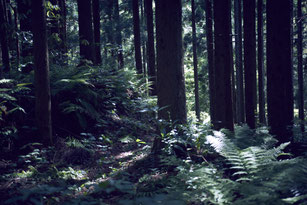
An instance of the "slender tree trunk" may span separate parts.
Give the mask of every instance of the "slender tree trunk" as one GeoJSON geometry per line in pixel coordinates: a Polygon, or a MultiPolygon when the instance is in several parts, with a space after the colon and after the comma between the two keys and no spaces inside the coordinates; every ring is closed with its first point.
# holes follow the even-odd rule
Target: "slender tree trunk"
{"type": "Polygon", "coordinates": [[[67,44],[67,38],[66,17],[67,10],[66,7],[66,0],[59,0],[60,14],[60,28],[59,34],[61,41],[60,47],[61,51],[61,57],[66,64],[67,62],[67,55],[68,51],[67,44]]]}
{"type": "Polygon", "coordinates": [[[139,5],[138,0],[132,0],[133,6],[133,24],[134,38],[135,56],[136,70],[138,74],[141,74],[142,72],[142,61],[141,48],[140,29],[139,9],[139,5]]]}
{"type": "Polygon", "coordinates": [[[183,65],[182,31],[182,5],[181,0],[168,1],[162,0],[156,0],[156,19],[157,51],[157,63],[158,97],[158,105],[160,109],[159,112],[159,118],[167,120],[171,120],[175,123],[186,123],[187,119],[186,108],[186,102],[185,87],[183,65]]]}
{"type": "Polygon", "coordinates": [[[157,82],[156,73],[155,51],[154,42],[153,17],[152,0],[144,0],[145,12],[146,16],[147,34],[147,52],[148,72],[148,77],[151,84],[151,90],[150,94],[153,95],[157,95],[156,80],[157,82]]]}
{"type": "Polygon", "coordinates": [[[210,0],[205,0],[206,18],[206,28],[207,48],[208,67],[209,79],[209,89],[210,109],[210,113],[211,123],[215,123],[215,109],[216,111],[215,102],[215,78],[214,59],[214,51],[213,32],[213,18],[212,5],[212,1],[210,0]]]}
{"type": "Polygon", "coordinates": [[[304,92],[303,65],[303,25],[302,6],[302,0],[298,0],[297,5],[297,20],[298,34],[297,49],[298,67],[297,65],[298,73],[298,83],[299,87],[298,94],[299,92],[298,98],[300,126],[301,126],[301,130],[303,133],[305,129],[304,126],[304,92]]]}
{"type": "MultiPolygon", "coordinates": [[[[10,71],[10,64],[9,53],[9,49],[7,35],[7,25],[8,25],[4,14],[6,9],[4,6],[4,0],[0,0],[0,36],[2,56],[3,67],[3,71],[6,72],[10,71]]],[[[2,70],[1,68],[0,78],[2,78],[2,70]]]]}
{"type": "Polygon", "coordinates": [[[48,144],[52,144],[52,136],[51,113],[51,99],[50,95],[49,72],[48,45],[47,38],[46,16],[45,5],[45,0],[36,0],[32,5],[32,12],[33,34],[34,54],[35,76],[35,82],[36,102],[35,106],[36,114],[36,121],[40,135],[43,139],[44,143],[48,144]]]}
{"type": "Polygon", "coordinates": [[[78,0],[77,3],[78,3],[79,31],[80,54],[80,58],[81,64],[83,64],[85,60],[95,62],[95,58],[94,37],[93,31],[92,10],[92,1],[90,0],[91,1],[78,0]]]}
{"type": "Polygon", "coordinates": [[[241,0],[234,0],[234,8],[235,22],[234,20],[235,26],[235,55],[236,61],[235,59],[236,69],[236,88],[237,86],[236,93],[236,102],[237,122],[239,123],[243,123],[245,122],[245,118],[244,87],[243,75],[242,58],[242,21],[241,4],[241,0]]]}
{"type": "Polygon", "coordinates": [[[141,28],[140,32],[141,36],[141,40],[142,54],[143,58],[142,56],[143,63],[142,61],[143,65],[142,63],[143,71],[143,76],[146,77],[147,77],[147,73],[146,56],[145,58],[146,54],[146,41],[144,29],[145,28],[145,24],[144,9],[144,3],[143,5],[142,0],[140,0],[141,16],[140,28],[141,28]]]}
{"type": "Polygon", "coordinates": [[[243,11],[244,27],[243,25],[244,31],[244,63],[245,85],[245,101],[246,121],[248,125],[251,129],[254,129],[256,124],[255,118],[256,104],[256,43],[255,22],[256,18],[255,13],[255,7],[256,3],[255,0],[243,0],[243,11]]]}
{"type": "Polygon", "coordinates": [[[196,32],[195,13],[195,4],[194,0],[191,1],[192,13],[192,28],[193,46],[193,57],[194,75],[194,85],[195,103],[195,108],[197,119],[200,120],[200,113],[199,98],[199,94],[198,75],[198,69],[197,50],[197,45],[196,32]]]}
{"type": "MultiPolygon", "coordinates": [[[[20,50],[19,35],[15,34],[15,39],[16,55],[16,63],[19,67],[20,61],[20,50]]],[[[14,23],[16,34],[19,30],[18,25],[18,14],[17,7],[14,7],[14,23]]]]}
{"type": "Polygon", "coordinates": [[[95,52],[95,64],[98,65],[102,63],[101,52],[100,34],[100,5],[99,0],[92,0],[93,2],[92,1],[93,19],[94,34],[95,52]]]}
{"type": "MultiPolygon", "coordinates": [[[[234,67],[233,46],[233,32],[231,27],[231,32],[230,37],[231,35],[230,42],[230,49],[231,53],[230,57],[231,63],[231,83],[232,97],[232,101],[233,119],[236,124],[237,123],[237,119],[236,104],[236,83],[234,67]]],[[[229,13],[230,17],[229,18],[229,23],[231,26],[232,22],[232,1],[230,1],[230,7],[231,11],[229,13]]]]}
{"type": "Polygon", "coordinates": [[[258,45],[258,82],[259,102],[259,120],[260,124],[265,125],[266,125],[265,108],[265,91],[264,72],[264,61],[263,56],[264,58],[263,39],[263,0],[258,0],[257,5],[257,21],[258,45]]]}
{"type": "Polygon", "coordinates": [[[292,66],[291,37],[291,0],[284,0],[282,1],[267,1],[267,83],[268,125],[269,125],[271,134],[275,135],[280,143],[290,141],[292,137],[293,117],[293,80],[292,82],[293,74],[292,66]]]}
{"type": "Polygon", "coordinates": [[[234,129],[233,120],[232,104],[231,81],[231,44],[230,46],[231,38],[231,33],[230,14],[231,10],[230,5],[230,0],[214,0],[214,32],[215,54],[214,58],[215,62],[215,83],[216,81],[215,88],[216,98],[214,102],[216,107],[215,117],[214,128],[218,130],[222,128],[226,128],[232,131],[234,129]]]}
{"type": "Polygon", "coordinates": [[[122,32],[120,19],[119,12],[119,0],[115,0],[114,3],[114,17],[116,24],[116,34],[115,38],[117,49],[118,67],[119,69],[123,68],[124,62],[123,54],[122,43],[122,37],[121,30],[122,32]]]}
{"type": "Polygon", "coordinates": [[[19,20],[21,35],[21,55],[22,59],[25,59],[25,57],[32,55],[32,43],[30,43],[32,39],[28,39],[30,38],[29,31],[30,33],[32,29],[31,22],[31,14],[32,16],[31,6],[29,1],[17,0],[17,4],[19,20]],[[28,40],[23,40],[26,39],[28,40]]]}

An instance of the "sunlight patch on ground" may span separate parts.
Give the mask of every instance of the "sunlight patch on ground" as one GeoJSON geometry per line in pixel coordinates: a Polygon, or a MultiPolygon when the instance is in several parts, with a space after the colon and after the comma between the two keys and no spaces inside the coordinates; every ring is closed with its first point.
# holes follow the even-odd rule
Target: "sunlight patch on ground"
{"type": "Polygon", "coordinates": [[[114,158],[118,160],[118,159],[122,159],[133,155],[133,152],[131,151],[127,151],[129,152],[122,152],[115,156],[114,158]]]}

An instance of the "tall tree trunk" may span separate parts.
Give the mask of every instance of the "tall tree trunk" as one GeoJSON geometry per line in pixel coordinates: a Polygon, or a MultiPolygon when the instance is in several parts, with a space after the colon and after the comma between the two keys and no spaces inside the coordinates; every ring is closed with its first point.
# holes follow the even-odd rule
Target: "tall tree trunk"
{"type": "MultiPolygon", "coordinates": [[[[8,72],[10,69],[9,49],[7,38],[7,34],[6,29],[7,31],[7,25],[8,25],[5,19],[5,12],[6,8],[4,6],[4,0],[0,0],[0,37],[2,53],[3,70],[4,72],[8,72]]],[[[1,68],[0,74],[0,78],[2,78],[2,70],[1,68]]]]}
{"type": "MultiPolygon", "coordinates": [[[[230,37],[231,35],[230,42],[230,47],[231,55],[230,53],[231,69],[231,83],[232,97],[232,101],[233,119],[236,124],[237,123],[237,119],[236,104],[236,83],[234,67],[233,46],[233,31],[231,27],[231,32],[230,37]]],[[[231,26],[232,22],[232,1],[230,1],[230,7],[231,11],[229,13],[230,17],[229,18],[229,23],[231,26]]]]}
{"type": "Polygon", "coordinates": [[[215,62],[215,82],[219,82],[215,84],[215,92],[216,97],[214,102],[216,107],[215,116],[214,128],[217,129],[226,128],[230,130],[234,130],[233,119],[232,105],[231,80],[231,44],[230,46],[231,38],[231,33],[230,14],[231,10],[230,5],[230,0],[214,0],[214,32],[215,54],[214,58],[215,62]]]}
{"type": "Polygon", "coordinates": [[[78,0],[77,3],[78,3],[79,31],[80,54],[80,60],[81,64],[83,64],[85,60],[95,62],[94,37],[93,31],[92,10],[92,1],[90,0],[91,1],[78,0]]]}
{"type": "Polygon", "coordinates": [[[45,5],[45,0],[36,0],[32,5],[32,12],[33,34],[34,54],[35,76],[35,88],[36,102],[35,106],[36,114],[36,121],[40,136],[43,138],[44,143],[48,144],[52,144],[52,137],[51,114],[51,99],[50,95],[49,72],[48,45],[47,38],[46,16],[45,5]]]}
{"type": "Polygon", "coordinates": [[[210,113],[211,123],[215,122],[215,109],[216,111],[215,102],[215,78],[214,59],[214,51],[213,32],[213,18],[212,5],[212,1],[210,0],[205,0],[206,18],[206,29],[207,49],[208,66],[209,80],[209,89],[210,109],[210,113]]]}
{"type": "Polygon", "coordinates": [[[93,19],[94,34],[95,52],[95,64],[98,65],[102,63],[101,52],[100,34],[100,5],[99,0],[92,0],[93,19]]]}
{"type": "Polygon", "coordinates": [[[282,1],[267,1],[267,86],[268,126],[269,124],[271,134],[275,135],[280,143],[290,141],[292,137],[293,117],[293,83],[292,79],[293,77],[291,43],[291,0],[284,0],[282,1]]]}
{"type": "Polygon", "coordinates": [[[68,51],[67,44],[67,38],[66,15],[67,11],[66,6],[66,0],[59,0],[60,14],[60,28],[59,34],[61,41],[60,47],[61,51],[62,58],[65,63],[67,63],[67,55],[68,51]]]}
{"type": "Polygon", "coordinates": [[[117,49],[118,67],[119,69],[123,68],[124,62],[123,54],[122,43],[122,36],[121,31],[122,31],[120,19],[119,12],[119,0],[115,0],[114,3],[114,19],[116,23],[116,33],[115,40],[117,49]]]}
{"type": "Polygon", "coordinates": [[[140,29],[139,9],[139,5],[138,0],[132,0],[133,6],[133,22],[134,40],[135,58],[136,70],[138,74],[141,74],[142,72],[142,61],[141,48],[140,29]]]}
{"type": "Polygon", "coordinates": [[[263,56],[264,58],[263,38],[263,0],[258,0],[257,5],[257,23],[258,43],[258,82],[259,102],[259,123],[263,125],[266,125],[265,108],[265,90],[264,71],[264,61],[263,56]]]}
{"type": "Polygon", "coordinates": [[[245,85],[245,101],[246,121],[248,125],[251,129],[255,129],[256,120],[255,122],[256,100],[256,47],[255,18],[255,8],[256,4],[255,0],[243,0],[243,12],[244,26],[243,24],[244,32],[244,63],[245,85]]]}
{"type": "Polygon", "coordinates": [[[155,51],[154,42],[153,17],[152,0],[144,0],[145,10],[146,17],[147,33],[147,52],[148,72],[148,77],[151,84],[151,90],[150,94],[152,95],[156,95],[157,93],[157,87],[156,82],[157,84],[156,72],[155,51]]]}
{"type": "MultiPolygon", "coordinates": [[[[15,34],[15,39],[16,55],[16,63],[19,67],[20,61],[20,50],[19,35],[15,34]]],[[[18,14],[17,7],[14,7],[14,23],[16,34],[19,30],[18,25],[18,14]]]]}
{"type": "Polygon", "coordinates": [[[32,45],[29,33],[32,29],[31,22],[31,16],[32,14],[30,2],[31,1],[17,0],[17,4],[19,20],[21,35],[21,55],[22,59],[26,59],[24,58],[33,54],[31,54],[32,50],[32,45]]]}
{"type": "Polygon", "coordinates": [[[145,25],[144,8],[144,3],[143,5],[142,0],[140,0],[141,2],[140,6],[141,8],[141,23],[140,25],[141,29],[140,31],[142,35],[141,36],[141,40],[142,54],[143,58],[142,56],[143,63],[142,68],[143,66],[143,76],[146,77],[147,77],[147,69],[146,60],[147,60],[145,56],[146,56],[146,40],[144,31],[145,25]]]}
{"type": "Polygon", "coordinates": [[[234,0],[234,10],[235,22],[234,20],[235,26],[235,55],[236,61],[235,59],[236,69],[236,88],[237,86],[236,93],[236,102],[237,122],[240,123],[244,123],[245,121],[245,113],[244,92],[243,74],[242,57],[242,21],[241,4],[241,0],[234,0]]]}
{"type": "Polygon", "coordinates": [[[299,92],[298,98],[299,111],[299,115],[301,130],[303,133],[305,129],[304,126],[304,91],[303,66],[303,25],[302,6],[302,0],[298,0],[297,5],[297,21],[298,33],[297,50],[298,66],[297,64],[298,74],[298,83],[299,87],[298,94],[299,92]]]}
{"type": "Polygon", "coordinates": [[[195,4],[194,0],[191,1],[192,13],[192,28],[193,46],[193,57],[194,75],[194,88],[195,100],[195,108],[197,119],[200,120],[200,114],[199,97],[199,93],[198,74],[198,69],[197,50],[197,45],[196,32],[195,13],[195,4]]]}
{"type": "Polygon", "coordinates": [[[158,100],[158,105],[160,109],[159,112],[159,118],[169,120],[178,123],[186,123],[187,119],[185,87],[183,65],[182,31],[182,5],[181,0],[168,1],[162,0],[156,0],[156,14],[157,60],[158,100]]]}

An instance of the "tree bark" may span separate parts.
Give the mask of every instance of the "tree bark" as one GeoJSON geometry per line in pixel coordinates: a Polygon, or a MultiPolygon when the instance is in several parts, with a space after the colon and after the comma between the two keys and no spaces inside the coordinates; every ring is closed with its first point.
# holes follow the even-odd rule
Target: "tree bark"
{"type": "Polygon", "coordinates": [[[78,5],[78,13],[79,29],[79,33],[80,53],[80,61],[82,65],[85,61],[90,61],[95,62],[95,58],[94,37],[93,31],[92,10],[92,2],[91,0],[89,1],[79,0],[77,1],[78,5]]]}
{"type": "Polygon", "coordinates": [[[119,69],[123,68],[124,62],[123,54],[122,43],[122,36],[121,31],[122,31],[120,19],[119,12],[119,0],[115,0],[114,3],[114,17],[116,24],[116,33],[115,40],[117,48],[117,55],[118,67],[119,69]]]}
{"type": "Polygon", "coordinates": [[[168,1],[162,0],[156,0],[156,14],[157,60],[158,100],[158,105],[160,109],[158,114],[160,119],[171,120],[175,123],[186,123],[187,119],[186,108],[186,102],[185,87],[183,65],[182,33],[182,5],[181,0],[168,1]]]}
{"type": "Polygon", "coordinates": [[[67,32],[66,21],[67,23],[66,16],[67,11],[66,6],[66,0],[59,0],[60,14],[60,23],[59,34],[61,41],[60,46],[62,58],[65,63],[67,63],[67,55],[68,51],[67,44],[67,32]]]}
{"type": "Polygon", "coordinates": [[[99,0],[92,0],[93,19],[94,34],[95,52],[95,65],[98,65],[102,63],[101,52],[100,34],[100,5],[99,0]]]}
{"type": "MultiPolygon", "coordinates": [[[[27,56],[33,55],[32,54],[32,50],[33,50],[30,35],[29,34],[32,30],[32,25],[31,27],[32,22],[32,12],[30,2],[31,1],[17,0],[17,5],[19,17],[19,21],[21,34],[21,56],[23,61],[27,56]]],[[[28,62],[24,62],[22,63],[26,63],[28,62]]]]}
{"type": "Polygon", "coordinates": [[[150,89],[151,87],[151,91],[150,94],[153,95],[157,95],[157,90],[156,86],[157,82],[156,71],[156,65],[154,41],[154,33],[153,26],[154,28],[153,21],[153,17],[152,0],[144,0],[145,8],[146,19],[147,31],[147,52],[148,72],[148,77],[151,84],[150,89]]]}
{"type": "Polygon", "coordinates": [[[231,33],[230,14],[231,10],[230,5],[230,0],[214,0],[214,32],[215,54],[214,58],[215,62],[215,82],[219,82],[215,84],[215,92],[216,97],[214,102],[216,107],[215,115],[214,128],[218,130],[222,128],[226,128],[232,131],[234,129],[233,120],[232,104],[231,81],[231,44],[230,46],[231,38],[231,33]]]}
{"type": "Polygon", "coordinates": [[[216,111],[215,102],[215,78],[214,59],[214,55],[213,28],[213,18],[212,5],[212,1],[210,0],[205,0],[206,18],[206,29],[207,49],[208,66],[209,80],[209,89],[210,109],[210,116],[212,125],[215,120],[215,109],[216,111]]]}
{"type": "Polygon", "coordinates": [[[258,82],[259,102],[259,123],[263,125],[266,125],[265,108],[265,89],[264,70],[264,58],[263,39],[263,0],[258,0],[257,5],[257,23],[258,43],[258,82]]]}
{"type": "Polygon", "coordinates": [[[297,57],[298,63],[297,67],[298,71],[298,87],[299,85],[298,94],[299,116],[301,131],[303,132],[305,131],[304,120],[304,84],[303,65],[303,25],[302,6],[302,0],[298,0],[297,5],[297,26],[298,32],[297,51],[297,57]]]}
{"type": "Polygon", "coordinates": [[[244,63],[245,85],[245,102],[246,122],[248,126],[252,129],[254,129],[256,124],[255,118],[256,104],[256,48],[255,19],[255,0],[243,0],[243,12],[244,26],[243,24],[244,32],[244,63]]]}
{"type": "Polygon", "coordinates": [[[241,4],[241,0],[234,0],[234,9],[235,21],[234,19],[235,27],[235,55],[236,75],[236,88],[237,86],[236,93],[236,105],[237,119],[237,123],[243,123],[245,122],[245,118],[244,87],[243,73],[242,60],[242,19],[241,4]]]}
{"type": "Polygon", "coordinates": [[[36,102],[35,106],[36,114],[36,121],[40,136],[43,138],[44,143],[48,144],[52,144],[52,136],[51,113],[51,99],[50,95],[49,72],[48,45],[47,38],[46,16],[45,5],[45,0],[36,0],[36,2],[32,4],[32,12],[33,34],[34,54],[35,76],[35,88],[36,102]]]}
{"type": "Polygon", "coordinates": [[[132,4],[133,10],[133,22],[134,40],[135,58],[135,60],[136,70],[138,74],[141,74],[143,70],[142,67],[142,61],[141,48],[140,29],[139,9],[139,5],[138,0],[132,0],[133,6],[132,4]]]}
{"type": "Polygon", "coordinates": [[[292,137],[293,117],[293,83],[292,79],[293,77],[291,44],[292,46],[291,37],[291,0],[284,0],[282,1],[267,1],[267,83],[268,125],[269,125],[271,134],[275,135],[280,143],[290,141],[292,137]]]}
{"type": "Polygon", "coordinates": [[[1,69],[0,74],[0,78],[2,78],[2,71],[6,72],[10,71],[10,64],[9,53],[9,49],[7,35],[7,25],[8,25],[4,14],[6,9],[4,6],[4,0],[0,0],[0,37],[1,45],[2,57],[3,69],[1,69]]]}
{"type": "Polygon", "coordinates": [[[195,4],[194,0],[191,1],[192,13],[192,25],[193,51],[193,57],[194,75],[194,85],[195,103],[195,109],[196,115],[198,120],[200,120],[200,113],[199,98],[199,94],[198,69],[197,49],[197,47],[196,31],[195,12],[195,4]]]}

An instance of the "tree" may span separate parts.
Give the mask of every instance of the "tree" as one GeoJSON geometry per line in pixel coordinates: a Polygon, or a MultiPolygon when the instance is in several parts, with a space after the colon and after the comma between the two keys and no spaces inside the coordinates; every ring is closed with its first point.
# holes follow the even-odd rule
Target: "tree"
{"type": "MultiPolygon", "coordinates": [[[[7,27],[7,22],[4,13],[6,12],[4,12],[6,8],[4,6],[4,0],[0,0],[0,37],[2,56],[3,66],[3,70],[4,72],[8,72],[10,69],[10,68],[9,49],[7,37],[7,31],[6,33],[7,27]]],[[[2,70],[1,68],[0,75],[0,79],[2,76],[2,70]]]]}
{"type": "Polygon", "coordinates": [[[213,35],[213,22],[212,1],[210,0],[205,0],[206,20],[206,25],[207,53],[208,63],[209,83],[209,91],[210,107],[210,111],[211,122],[212,124],[215,120],[215,93],[215,83],[214,56],[214,51],[213,46],[214,48],[213,35]]]}
{"type": "Polygon", "coordinates": [[[148,72],[148,76],[149,80],[151,83],[151,95],[155,95],[157,94],[156,81],[157,80],[156,75],[156,65],[154,41],[154,33],[153,26],[154,28],[153,21],[153,17],[152,0],[144,0],[144,4],[146,17],[147,35],[147,52],[148,72]]]}
{"type": "Polygon", "coordinates": [[[265,89],[264,84],[265,86],[264,77],[264,60],[263,37],[263,0],[258,0],[257,5],[257,28],[258,40],[257,38],[258,46],[258,82],[259,102],[259,122],[264,125],[266,124],[265,109],[265,89]]]}
{"type": "Polygon", "coordinates": [[[140,74],[142,73],[142,61],[141,48],[140,29],[139,9],[139,5],[138,0],[132,0],[133,18],[133,23],[134,41],[135,56],[136,70],[139,75],[140,74]]]}
{"type": "Polygon", "coordinates": [[[21,51],[20,53],[22,58],[25,59],[25,57],[30,56],[32,51],[32,45],[31,41],[32,39],[31,32],[32,28],[31,24],[32,24],[31,20],[32,18],[31,1],[29,0],[17,0],[17,4],[19,20],[21,40],[21,51]]]}
{"type": "Polygon", "coordinates": [[[297,49],[297,53],[298,63],[297,67],[298,73],[298,83],[299,87],[298,94],[299,116],[301,128],[301,131],[304,132],[304,90],[303,67],[303,25],[302,6],[302,0],[298,0],[297,5],[297,26],[298,32],[297,49]]]}
{"type": "Polygon", "coordinates": [[[241,4],[241,0],[234,0],[234,12],[235,20],[234,18],[235,30],[235,55],[236,75],[236,109],[237,115],[236,113],[238,123],[244,123],[245,121],[245,114],[244,93],[243,75],[242,58],[242,23],[241,4]]]}
{"type": "Polygon", "coordinates": [[[61,42],[61,54],[62,54],[64,59],[66,59],[67,51],[68,51],[67,46],[67,38],[66,17],[67,10],[66,7],[66,0],[59,0],[60,16],[60,26],[59,30],[61,42]]]}
{"type": "Polygon", "coordinates": [[[291,0],[285,0],[281,1],[267,1],[267,95],[268,117],[268,125],[269,125],[271,134],[275,135],[280,143],[290,141],[292,136],[293,118],[293,98],[292,63],[291,59],[292,55],[291,48],[291,0]]]}
{"type": "Polygon", "coordinates": [[[92,0],[93,19],[94,34],[95,50],[95,64],[97,65],[101,64],[102,60],[101,55],[101,51],[100,34],[100,5],[99,0],[92,0]]]}
{"type": "Polygon", "coordinates": [[[215,120],[213,123],[215,129],[228,128],[226,129],[232,130],[234,129],[233,120],[232,102],[231,87],[231,44],[230,46],[231,38],[231,32],[230,15],[231,9],[229,0],[215,0],[213,5],[214,21],[214,38],[215,50],[214,54],[215,70],[215,94],[216,96],[213,103],[215,103],[215,120]]]}
{"type": "Polygon", "coordinates": [[[194,88],[195,100],[195,109],[197,118],[200,120],[200,115],[199,98],[199,94],[198,75],[198,69],[197,50],[197,45],[196,32],[195,13],[195,4],[194,0],[191,1],[192,13],[192,29],[193,53],[193,57],[194,75],[194,82],[195,90],[194,88]]]}
{"type": "Polygon", "coordinates": [[[255,7],[256,3],[255,0],[243,0],[243,18],[244,22],[243,26],[244,32],[244,65],[245,87],[245,102],[246,122],[251,129],[255,129],[255,121],[256,99],[256,44],[255,21],[255,7]]]}
{"type": "Polygon", "coordinates": [[[89,1],[79,0],[77,1],[78,5],[78,13],[79,33],[80,54],[80,58],[81,63],[85,63],[82,61],[86,60],[90,61],[95,62],[95,61],[94,40],[92,14],[92,2],[91,0],[89,1]]]}
{"type": "Polygon", "coordinates": [[[177,123],[185,123],[187,119],[186,108],[186,101],[184,77],[183,64],[182,32],[182,5],[181,0],[168,1],[162,0],[156,0],[156,25],[157,59],[157,77],[158,105],[160,109],[158,114],[160,119],[171,120],[177,123]]]}
{"type": "Polygon", "coordinates": [[[124,62],[123,54],[122,43],[122,33],[121,35],[122,30],[121,25],[119,13],[119,0],[115,0],[114,3],[114,17],[116,24],[115,26],[116,28],[115,40],[117,48],[118,63],[118,67],[120,68],[123,68],[124,62]]]}
{"type": "Polygon", "coordinates": [[[48,144],[52,144],[52,136],[51,113],[51,98],[50,94],[49,71],[49,63],[48,52],[47,33],[46,20],[45,1],[43,0],[38,0],[32,4],[32,12],[33,34],[34,55],[35,75],[35,92],[36,100],[35,105],[36,117],[36,121],[38,129],[40,135],[43,139],[44,143],[48,144]]]}

